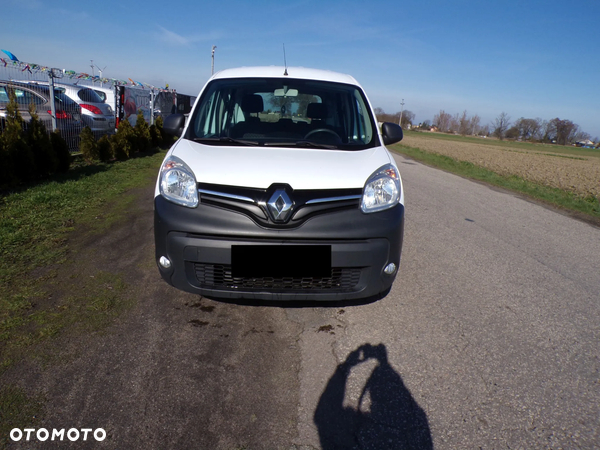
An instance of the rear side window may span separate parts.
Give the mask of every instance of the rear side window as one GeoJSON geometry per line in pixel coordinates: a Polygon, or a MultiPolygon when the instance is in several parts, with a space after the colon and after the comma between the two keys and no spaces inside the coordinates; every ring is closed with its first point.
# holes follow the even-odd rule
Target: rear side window
{"type": "Polygon", "coordinates": [[[94,90],[104,103],[105,102],[106,102],[107,97],[106,93],[102,92],[103,91],[94,90]]]}
{"type": "Polygon", "coordinates": [[[94,90],[85,88],[87,89],[80,89],[78,92],[78,96],[82,101],[94,103],[103,103],[103,100],[94,90]]]}

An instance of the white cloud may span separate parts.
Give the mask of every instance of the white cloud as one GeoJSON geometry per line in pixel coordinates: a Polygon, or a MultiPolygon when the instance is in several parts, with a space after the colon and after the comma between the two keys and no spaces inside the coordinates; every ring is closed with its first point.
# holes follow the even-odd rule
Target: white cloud
{"type": "Polygon", "coordinates": [[[165,27],[157,26],[160,30],[160,35],[159,33],[158,39],[166,43],[176,45],[188,45],[191,41],[187,38],[164,28],[165,27]]]}
{"type": "Polygon", "coordinates": [[[158,25],[159,32],[156,36],[158,40],[167,44],[178,46],[187,46],[194,43],[201,42],[216,42],[221,37],[221,33],[217,32],[212,32],[202,35],[183,36],[158,25]]]}

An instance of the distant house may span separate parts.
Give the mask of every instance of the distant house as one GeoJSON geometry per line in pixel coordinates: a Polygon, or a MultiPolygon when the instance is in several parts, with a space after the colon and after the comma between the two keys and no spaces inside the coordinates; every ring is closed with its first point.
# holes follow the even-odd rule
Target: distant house
{"type": "Polygon", "coordinates": [[[577,141],[576,144],[577,147],[590,148],[594,148],[595,144],[595,143],[588,139],[586,140],[577,141]]]}

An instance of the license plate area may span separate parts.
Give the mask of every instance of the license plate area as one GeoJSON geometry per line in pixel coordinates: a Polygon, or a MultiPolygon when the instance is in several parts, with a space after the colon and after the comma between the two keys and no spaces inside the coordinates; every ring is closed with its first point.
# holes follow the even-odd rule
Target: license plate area
{"type": "Polygon", "coordinates": [[[231,268],[233,277],[256,278],[270,277],[275,278],[289,277],[302,278],[306,277],[321,278],[331,277],[331,245],[231,245],[231,268]]]}

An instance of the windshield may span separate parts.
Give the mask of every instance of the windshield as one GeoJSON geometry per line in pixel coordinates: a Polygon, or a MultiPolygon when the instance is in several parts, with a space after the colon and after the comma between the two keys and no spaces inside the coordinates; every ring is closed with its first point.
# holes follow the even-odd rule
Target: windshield
{"type": "Polygon", "coordinates": [[[356,150],[368,148],[378,144],[373,118],[364,96],[358,86],[311,80],[281,79],[233,79],[215,80],[207,87],[191,120],[185,138],[209,144],[295,146],[356,150]]]}

